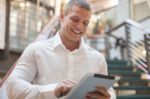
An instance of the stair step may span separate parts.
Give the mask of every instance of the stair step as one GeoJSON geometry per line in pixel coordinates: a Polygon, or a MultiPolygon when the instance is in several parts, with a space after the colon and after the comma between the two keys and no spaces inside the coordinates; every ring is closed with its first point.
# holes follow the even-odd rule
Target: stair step
{"type": "Polygon", "coordinates": [[[137,78],[122,78],[117,82],[138,82],[142,83],[143,82],[150,82],[150,80],[137,78]]]}
{"type": "Polygon", "coordinates": [[[137,95],[129,95],[123,96],[119,95],[118,94],[117,99],[150,99],[150,95],[149,94],[150,90],[150,86],[148,86],[150,82],[150,80],[142,79],[140,79],[142,75],[143,73],[144,75],[144,72],[140,70],[137,66],[131,66],[131,65],[129,66],[128,62],[124,60],[107,60],[108,68],[109,75],[120,76],[121,78],[118,82],[119,87],[115,87],[113,88],[117,91],[130,91],[134,90],[135,91],[137,95]]]}
{"type": "Polygon", "coordinates": [[[129,74],[110,74],[108,75],[121,77],[128,78],[141,78],[141,75],[139,74],[131,74],[133,75],[129,74]]]}
{"type": "MultiPolygon", "coordinates": [[[[131,86],[148,86],[150,83],[150,81],[146,80],[138,79],[134,79],[130,78],[132,79],[128,79],[124,78],[126,79],[120,79],[116,84],[119,86],[128,86],[126,87],[131,86]]],[[[140,91],[141,91],[141,90],[140,89],[140,91]]],[[[143,91],[142,90],[142,92],[143,92],[143,91]]]]}
{"type": "Polygon", "coordinates": [[[108,70],[116,69],[117,70],[132,70],[136,67],[130,66],[108,66],[108,70]]]}
{"type": "Polygon", "coordinates": [[[119,67],[123,67],[128,65],[126,64],[115,64],[107,63],[108,67],[117,67],[118,66],[119,67]]]}
{"type": "Polygon", "coordinates": [[[125,60],[111,60],[107,59],[106,61],[109,65],[109,63],[114,64],[125,64],[129,63],[125,60]]]}
{"type": "Polygon", "coordinates": [[[139,71],[135,72],[131,71],[129,71],[121,70],[123,71],[119,70],[112,70],[108,71],[109,73],[108,74],[112,75],[113,73],[113,75],[126,76],[142,76],[140,75],[144,72],[139,71]]]}
{"type": "Polygon", "coordinates": [[[117,99],[150,99],[150,95],[128,95],[126,96],[117,96],[117,99]]]}
{"type": "Polygon", "coordinates": [[[118,87],[114,87],[115,90],[149,90],[150,92],[150,87],[146,86],[120,86],[118,87]]]}
{"type": "Polygon", "coordinates": [[[134,73],[139,74],[145,73],[143,71],[139,71],[127,70],[109,70],[108,72],[112,73],[116,74],[114,73],[120,73],[118,74],[123,73],[136,74],[134,73]]]}
{"type": "MultiPolygon", "coordinates": [[[[132,69],[108,69],[109,74],[110,73],[117,74],[121,72],[128,73],[129,72],[130,73],[137,72],[132,69]]],[[[143,73],[142,71],[141,73],[143,73]]]]}

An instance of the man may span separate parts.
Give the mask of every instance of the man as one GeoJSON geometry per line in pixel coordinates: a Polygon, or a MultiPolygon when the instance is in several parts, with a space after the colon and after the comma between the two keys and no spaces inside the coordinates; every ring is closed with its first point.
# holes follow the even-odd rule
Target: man
{"type": "MultiPolygon", "coordinates": [[[[91,9],[89,5],[86,1],[82,0],[70,0],[66,7],[64,11],[60,16],[61,27],[59,31],[55,36],[50,39],[38,42],[31,44],[27,47],[17,63],[15,68],[8,79],[6,83],[6,88],[9,99],[54,99],[61,98],[65,99],[65,96],[71,89],[85,74],[90,73],[96,73],[107,74],[107,67],[104,56],[84,43],[82,36],[85,34],[92,13],[91,9]]],[[[110,99],[110,97],[113,99],[115,98],[112,88],[108,91],[100,86],[97,86],[93,92],[90,92],[85,95],[85,99],[110,99]]]]}

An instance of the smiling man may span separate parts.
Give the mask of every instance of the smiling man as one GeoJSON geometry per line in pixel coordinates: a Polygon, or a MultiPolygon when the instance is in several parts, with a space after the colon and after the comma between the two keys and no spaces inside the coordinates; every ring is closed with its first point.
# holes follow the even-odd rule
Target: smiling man
{"type": "MultiPolygon", "coordinates": [[[[70,50],[71,51],[75,50],[75,49],[79,48],[80,42],[81,42],[81,38],[85,33],[87,29],[87,28],[91,15],[92,11],[91,13],[90,7],[89,10],[87,6],[87,8],[83,8],[79,6],[76,6],[75,4],[72,4],[68,5],[68,8],[66,8],[65,12],[61,14],[60,21],[61,19],[61,26],[60,33],[61,39],[66,48],[70,50]]],[[[78,1],[73,1],[76,2],[78,1]]]]}
{"type": "MultiPolygon", "coordinates": [[[[107,67],[105,59],[103,55],[99,52],[93,49],[85,43],[82,37],[85,33],[87,29],[88,24],[90,20],[92,12],[90,7],[88,3],[84,0],[70,0],[66,6],[64,12],[61,13],[60,17],[61,27],[58,33],[53,37],[47,40],[36,42],[31,44],[27,47],[17,63],[15,68],[7,80],[6,84],[7,94],[9,99],[54,99],[61,98],[65,99],[65,97],[74,85],[79,82],[84,75],[88,73],[98,73],[102,74],[107,75],[107,67]]],[[[115,99],[115,95],[112,89],[107,90],[101,86],[97,86],[93,92],[90,92],[85,95],[85,99],[115,99]]]]}

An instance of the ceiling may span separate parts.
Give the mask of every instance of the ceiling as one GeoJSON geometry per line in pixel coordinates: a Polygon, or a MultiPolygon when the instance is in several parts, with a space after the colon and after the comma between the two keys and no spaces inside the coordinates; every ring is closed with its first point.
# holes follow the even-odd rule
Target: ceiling
{"type": "Polygon", "coordinates": [[[109,9],[118,5],[119,4],[119,0],[88,0],[90,3],[94,13],[101,12],[109,9]]]}

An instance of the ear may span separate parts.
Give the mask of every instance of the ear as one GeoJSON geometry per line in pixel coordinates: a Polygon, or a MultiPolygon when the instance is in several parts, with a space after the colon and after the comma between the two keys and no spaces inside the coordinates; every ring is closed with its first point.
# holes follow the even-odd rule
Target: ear
{"type": "Polygon", "coordinates": [[[61,23],[64,19],[64,12],[61,12],[60,17],[60,18],[61,23]]]}

